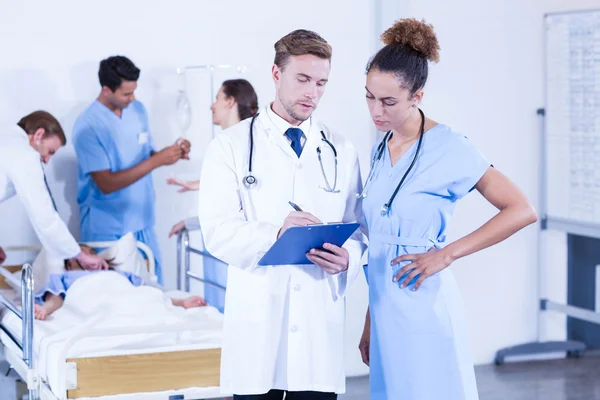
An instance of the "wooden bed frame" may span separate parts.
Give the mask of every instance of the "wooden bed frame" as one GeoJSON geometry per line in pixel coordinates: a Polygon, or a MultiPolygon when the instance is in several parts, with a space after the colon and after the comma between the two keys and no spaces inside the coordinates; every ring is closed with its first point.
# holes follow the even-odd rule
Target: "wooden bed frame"
{"type": "Polygon", "coordinates": [[[196,350],[100,357],[67,359],[67,362],[77,363],[77,389],[67,391],[68,399],[88,397],[174,390],[196,387],[220,387],[220,365],[221,349],[207,349],[205,350],[196,350]]]}
{"type": "MultiPolygon", "coordinates": [[[[0,289],[12,289],[12,288],[6,281],[4,277],[0,275],[0,289]]],[[[3,266],[5,265],[1,266],[12,273],[22,270],[22,266],[3,266]]]]}

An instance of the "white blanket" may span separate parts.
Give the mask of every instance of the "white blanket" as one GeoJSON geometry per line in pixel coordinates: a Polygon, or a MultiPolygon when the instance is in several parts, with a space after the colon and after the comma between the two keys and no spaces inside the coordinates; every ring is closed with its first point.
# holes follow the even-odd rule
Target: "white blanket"
{"type": "MultiPolygon", "coordinates": [[[[83,277],[77,280],[68,291],[63,306],[49,317],[48,321],[36,321],[34,333],[34,350],[37,355],[37,367],[40,373],[48,382],[55,393],[60,395],[65,388],[64,367],[65,359],[70,358],[192,349],[217,348],[221,346],[222,316],[214,307],[206,307],[187,309],[173,306],[168,296],[158,289],[146,286],[135,287],[122,275],[112,272],[101,272],[83,277]],[[166,333],[151,332],[152,329],[168,329],[170,326],[175,331],[166,333]],[[123,329],[134,334],[124,335],[123,329]],[[200,330],[188,330],[192,326],[200,330]]],[[[15,317],[17,325],[12,321],[6,321],[13,315],[8,313],[3,320],[4,325],[10,325],[20,338],[20,320],[15,317]]]]}

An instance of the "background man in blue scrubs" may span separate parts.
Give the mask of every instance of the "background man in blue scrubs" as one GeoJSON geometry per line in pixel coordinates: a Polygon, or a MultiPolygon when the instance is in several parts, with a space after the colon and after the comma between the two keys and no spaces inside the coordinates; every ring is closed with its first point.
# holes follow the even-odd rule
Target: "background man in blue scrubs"
{"type": "Polygon", "coordinates": [[[131,231],[136,239],[149,245],[156,259],[156,272],[159,282],[163,283],[158,242],[154,230],[154,210],[155,196],[151,172],[161,166],[174,164],[179,160],[188,158],[190,143],[183,139],[157,152],[150,133],[147,112],[143,104],[134,98],[140,71],[128,58],[121,56],[112,56],[100,62],[99,78],[102,89],[99,96],[76,120],[73,131],[73,139],[78,161],[78,200],[81,222],[81,241],[101,241],[116,240],[131,231]]]}

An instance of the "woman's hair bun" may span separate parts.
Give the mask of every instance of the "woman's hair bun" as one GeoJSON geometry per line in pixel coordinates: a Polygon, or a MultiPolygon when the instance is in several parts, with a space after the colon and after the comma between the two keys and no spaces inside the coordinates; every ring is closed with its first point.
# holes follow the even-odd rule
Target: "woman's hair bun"
{"type": "Polygon", "coordinates": [[[431,24],[426,24],[424,20],[419,21],[413,18],[404,18],[395,22],[393,26],[385,31],[382,35],[381,39],[385,45],[391,45],[395,44],[408,46],[424,55],[430,62],[438,62],[440,49],[436,35],[431,24]]]}

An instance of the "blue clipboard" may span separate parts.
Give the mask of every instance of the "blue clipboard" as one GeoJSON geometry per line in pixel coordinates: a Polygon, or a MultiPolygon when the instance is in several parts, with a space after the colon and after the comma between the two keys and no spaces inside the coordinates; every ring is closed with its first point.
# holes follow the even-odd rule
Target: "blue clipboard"
{"type": "Polygon", "coordinates": [[[360,225],[359,223],[334,223],[332,224],[324,224],[292,227],[286,230],[281,236],[259,261],[258,265],[264,266],[269,265],[291,265],[312,264],[305,255],[313,248],[321,249],[325,243],[330,243],[341,247],[350,237],[360,225]]]}

